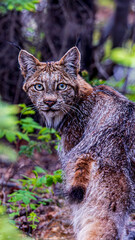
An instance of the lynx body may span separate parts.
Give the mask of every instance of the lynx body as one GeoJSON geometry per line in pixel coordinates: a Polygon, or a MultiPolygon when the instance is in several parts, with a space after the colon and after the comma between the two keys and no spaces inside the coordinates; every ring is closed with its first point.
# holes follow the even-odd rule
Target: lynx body
{"type": "Polygon", "coordinates": [[[73,217],[73,225],[77,240],[120,240],[135,239],[135,228],[133,219],[135,210],[135,104],[131,102],[125,97],[116,91],[106,86],[98,86],[93,88],[78,75],[80,64],[80,54],[77,48],[73,47],[57,62],[41,63],[34,56],[23,50],[19,53],[19,61],[22,73],[25,79],[24,85],[24,89],[28,94],[31,100],[45,120],[47,126],[56,128],[60,133],[62,138],[61,143],[62,149],[59,153],[61,161],[65,174],[65,192],[71,206],[73,217]]]}

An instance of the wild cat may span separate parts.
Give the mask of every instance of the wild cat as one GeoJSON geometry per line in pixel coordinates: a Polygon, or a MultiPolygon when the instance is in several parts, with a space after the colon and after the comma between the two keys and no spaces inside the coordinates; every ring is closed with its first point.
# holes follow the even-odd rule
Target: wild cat
{"type": "Polygon", "coordinates": [[[135,199],[135,104],[119,93],[107,86],[100,86],[92,87],[80,77],[79,73],[80,67],[80,53],[77,47],[72,47],[58,62],[41,62],[32,55],[21,49],[19,56],[19,62],[22,74],[25,79],[23,88],[27,93],[31,100],[45,120],[46,126],[55,128],[60,132],[62,149],[59,153],[61,161],[65,174],[65,191],[72,209],[74,230],[76,235],[76,240],[118,240],[135,239],[134,225],[135,199]]]}

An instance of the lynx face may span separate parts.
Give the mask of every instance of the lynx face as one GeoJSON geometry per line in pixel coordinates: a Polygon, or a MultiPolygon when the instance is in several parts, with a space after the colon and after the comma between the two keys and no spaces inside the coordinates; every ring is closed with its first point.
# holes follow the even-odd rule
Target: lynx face
{"type": "Polygon", "coordinates": [[[80,54],[77,48],[73,47],[72,49],[68,51],[60,61],[56,62],[42,63],[37,60],[34,56],[23,50],[22,49],[19,55],[19,61],[22,73],[25,79],[25,82],[23,88],[28,94],[30,98],[33,103],[37,108],[42,116],[45,118],[46,124],[49,127],[53,127],[57,129],[63,119],[65,114],[75,107],[73,107],[77,93],[77,86],[78,86],[76,78],[79,70],[80,60],[80,54]]]}

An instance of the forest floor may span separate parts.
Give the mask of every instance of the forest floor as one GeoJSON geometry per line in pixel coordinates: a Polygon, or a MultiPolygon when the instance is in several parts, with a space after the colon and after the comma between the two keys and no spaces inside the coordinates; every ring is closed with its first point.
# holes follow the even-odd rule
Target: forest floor
{"type": "MultiPolygon", "coordinates": [[[[41,239],[50,240],[75,240],[74,236],[71,221],[71,215],[70,208],[67,202],[63,196],[63,184],[58,183],[53,186],[53,193],[49,193],[44,194],[44,198],[51,198],[53,201],[47,205],[40,205],[35,211],[39,219],[36,229],[32,230],[29,226],[27,221],[26,212],[22,211],[19,217],[15,217],[14,219],[18,228],[19,228],[28,235],[32,237],[36,240],[43,240],[41,239]]],[[[48,174],[52,174],[56,170],[61,168],[56,152],[54,152],[51,154],[45,151],[39,153],[35,152],[33,158],[29,158],[24,156],[19,157],[18,161],[14,163],[5,162],[0,159],[1,168],[0,169],[0,177],[1,181],[0,188],[0,198],[5,205],[6,203],[7,208],[7,212],[11,212],[9,204],[7,201],[7,196],[12,193],[19,188],[17,184],[13,182],[12,183],[12,179],[18,179],[23,178],[22,175],[30,177],[34,177],[33,171],[35,166],[39,166],[48,171],[48,174]]]]}

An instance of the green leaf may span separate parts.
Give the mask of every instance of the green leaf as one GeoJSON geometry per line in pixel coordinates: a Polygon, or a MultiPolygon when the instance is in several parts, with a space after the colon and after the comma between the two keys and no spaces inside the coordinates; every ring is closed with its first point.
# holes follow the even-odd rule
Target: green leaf
{"type": "Polygon", "coordinates": [[[36,205],[37,204],[30,204],[30,208],[34,210],[37,208],[36,205]]]}
{"type": "Polygon", "coordinates": [[[26,104],[22,103],[23,104],[18,104],[19,107],[23,108],[27,108],[26,104]]]}
{"type": "Polygon", "coordinates": [[[20,104],[18,105],[22,108],[20,112],[22,115],[28,115],[35,114],[35,111],[30,107],[28,107],[24,104],[20,104]]]}
{"type": "Polygon", "coordinates": [[[39,131],[39,135],[42,134],[47,134],[51,132],[49,128],[43,127],[45,128],[43,128],[39,131]]]}
{"type": "Polygon", "coordinates": [[[10,218],[14,218],[14,216],[18,215],[19,217],[19,210],[18,212],[14,212],[10,214],[9,215],[10,218]]]}
{"type": "Polygon", "coordinates": [[[0,138],[2,138],[3,137],[5,133],[4,130],[0,129],[0,138]]]}
{"type": "Polygon", "coordinates": [[[36,139],[41,140],[45,140],[47,142],[51,140],[51,135],[50,134],[46,134],[46,135],[37,136],[39,137],[36,139]]]}
{"type": "Polygon", "coordinates": [[[57,182],[62,183],[62,173],[63,173],[61,169],[60,169],[56,171],[54,171],[53,179],[54,177],[54,182],[56,185],[57,182]]]}
{"type": "Polygon", "coordinates": [[[47,171],[42,168],[38,166],[36,166],[35,169],[36,172],[39,173],[46,173],[47,171]]]}
{"type": "Polygon", "coordinates": [[[56,132],[55,135],[56,136],[58,140],[62,140],[61,139],[60,135],[56,132]]]}
{"type": "Polygon", "coordinates": [[[35,113],[35,111],[33,110],[27,110],[21,114],[26,115],[34,115],[35,113]]]}
{"type": "Polygon", "coordinates": [[[64,174],[63,173],[62,169],[59,169],[53,172],[55,176],[56,175],[59,174],[60,175],[64,174]]]}
{"type": "Polygon", "coordinates": [[[30,198],[26,196],[24,196],[22,200],[26,205],[30,203],[30,198]]]}
{"type": "Polygon", "coordinates": [[[38,123],[33,120],[33,118],[29,117],[24,118],[26,119],[22,119],[18,122],[21,124],[23,130],[30,133],[32,132],[36,129],[42,129],[42,128],[38,123]]]}
{"type": "Polygon", "coordinates": [[[39,0],[34,0],[32,1],[34,4],[38,4],[39,2],[39,0]]]}
{"type": "Polygon", "coordinates": [[[17,6],[16,9],[16,11],[22,11],[23,9],[23,7],[21,6],[17,6]]]}
{"type": "Polygon", "coordinates": [[[30,139],[27,134],[28,133],[23,133],[18,131],[17,133],[16,131],[16,135],[17,135],[19,139],[23,139],[29,142],[30,140],[30,139]]]}
{"type": "Polygon", "coordinates": [[[29,7],[31,7],[31,9],[35,9],[35,4],[34,6],[33,0],[32,2],[28,2],[27,5],[29,7]]]}
{"type": "Polygon", "coordinates": [[[127,50],[129,49],[121,48],[116,48],[111,51],[110,59],[118,64],[120,64],[127,67],[135,67],[135,56],[134,52],[127,50]]]}
{"type": "Polygon", "coordinates": [[[43,175],[40,179],[41,184],[47,185],[46,184],[46,177],[44,176],[43,175]]]}
{"type": "Polygon", "coordinates": [[[33,172],[36,178],[38,178],[38,174],[37,171],[33,170],[32,172],[33,172]]]}
{"type": "Polygon", "coordinates": [[[27,5],[29,4],[24,4],[23,6],[25,10],[31,11],[35,10],[35,6],[34,5],[32,6],[27,5]],[[33,6],[34,6],[34,7],[33,8],[33,6]]]}
{"type": "Polygon", "coordinates": [[[39,188],[42,187],[42,179],[41,178],[37,178],[36,180],[35,187],[39,188]]]}
{"type": "Polygon", "coordinates": [[[52,186],[52,185],[54,182],[53,176],[51,175],[46,175],[46,186],[48,187],[52,186]]]}
{"type": "Polygon", "coordinates": [[[14,8],[15,7],[11,4],[9,4],[8,7],[9,10],[13,10],[14,8]]]}
{"type": "Polygon", "coordinates": [[[17,157],[17,154],[15,150],[10,147],[3,144],[0,144],[0,154],[1,156],[2,154],[1,159],[3,155],[3,160],[8,161],[6,160],[10,161],[14,161],[12,162],[16,161],[17,157]]]}
{"type": "Polygon", "coordinates": [[[14,202],[23,201],[26,205],[29,204],[31,199],[36,200],[36,198],[32,195],[35,194],[27,190],[19,190],[7,196],[11,198],[7,201],[10,202],[14,202]]]}
{"type": "Polygon", "coordinates": [[[5,135],[6,139],[10,142],[12,142],[16,140],[16,134],[14,132],[6,130],[5,135]]]}

